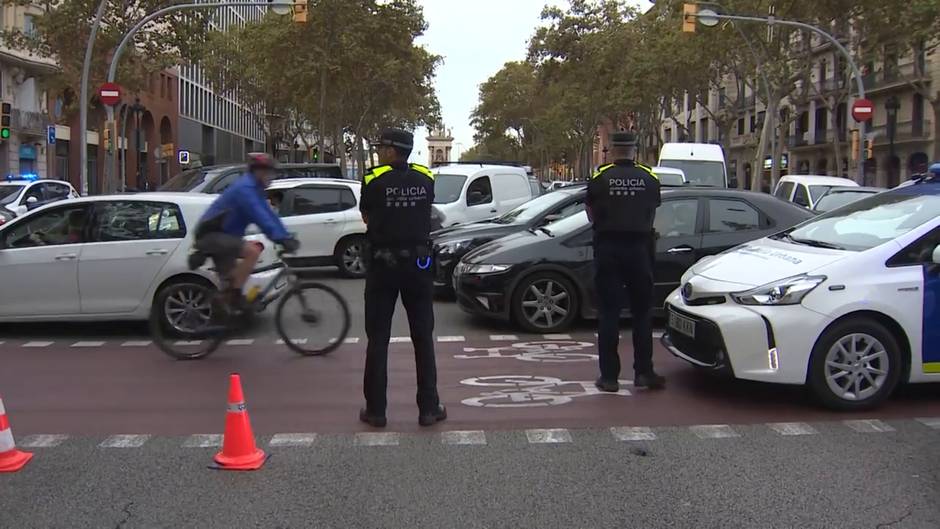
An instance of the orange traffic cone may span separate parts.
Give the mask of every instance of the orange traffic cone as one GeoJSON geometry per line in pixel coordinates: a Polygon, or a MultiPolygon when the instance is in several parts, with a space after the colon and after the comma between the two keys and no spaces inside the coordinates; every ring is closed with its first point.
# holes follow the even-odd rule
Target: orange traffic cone
{"type": "Polygon", "coordinates": [[[255,470],[263,466],[268,457],[263,450],[257,448],[247,411],[239,375],[234,373],[230,375],[230,383],[228,395],[228,403],[222,449],[214,458],[215,464],[213,468],[228,470],[255,470]]]}
{"type": "Polygon", "coordinates": [[[15,443],[10,424],[6,416],[5,410],[1,397],[0,400],[0,473],[16,472],[25,466],[33,457],[32,453],[23,452],[16,449],[15,443]]]}

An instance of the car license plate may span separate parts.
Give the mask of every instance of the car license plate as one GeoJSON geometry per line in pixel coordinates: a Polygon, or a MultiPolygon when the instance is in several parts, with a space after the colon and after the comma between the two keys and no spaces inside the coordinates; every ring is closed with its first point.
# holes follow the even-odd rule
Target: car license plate
{"type": "Polygon", "coordinates": [[[682,334],[691,338],[695,338],[695,321],[677,314],[675,312],[669,311],[668,326],[672,329],[682,334]]]}

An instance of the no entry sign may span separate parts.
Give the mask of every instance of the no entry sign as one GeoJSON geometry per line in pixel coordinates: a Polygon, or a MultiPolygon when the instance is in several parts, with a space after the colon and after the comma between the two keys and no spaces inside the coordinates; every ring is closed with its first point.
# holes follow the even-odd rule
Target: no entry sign
{"type": "Polygon", "coordinates": [[[103,104],[110,106],[116,106],[121,100],[121,87],[115,83],[104,83],[99,90],[99,98],[103,104]]]}
{"type": "Polygon", "coordinates": [[[872,119],[874,110],[874,105],[872,101],[867,99],[859,99],[854,102],[852,106],[852,117],[858,122],[867,122],[872,119]]]}

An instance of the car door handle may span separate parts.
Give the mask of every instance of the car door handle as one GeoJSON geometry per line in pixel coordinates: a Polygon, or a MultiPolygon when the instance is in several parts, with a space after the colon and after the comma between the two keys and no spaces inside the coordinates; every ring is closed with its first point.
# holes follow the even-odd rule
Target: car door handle
{"type": "Polygon", "coordinates": [[[324,221],[324,224],[336,224],[338,221],[334,218],[329,218],[324,221]]]}
{"type": "Polygon", "coordinates": [[[73,260],[77,258],[77,254],[62,254],[55,257],[56,262],[57,261],[62,261],[73,260]]]}
{"type": "Polygon", "coordinates": [[[151,256],[161,256],[169,254],[168,250],[162,249],[154,249],[152,250],[148,251],[147,250],[146,255],[151,256]]]}
{"type": "Polygon", "coordinates": [[[493,209],[489,211],[492,213],[497,213],[498,211],[497,209],[493,209]]]}
{"type": "Polygon", "coordinates": [[[668,250],[667,253],[671,254],[688,253],[693,251],[693,248],[689,246],[677,246],[679,247],[675,247],[668,250]]]}

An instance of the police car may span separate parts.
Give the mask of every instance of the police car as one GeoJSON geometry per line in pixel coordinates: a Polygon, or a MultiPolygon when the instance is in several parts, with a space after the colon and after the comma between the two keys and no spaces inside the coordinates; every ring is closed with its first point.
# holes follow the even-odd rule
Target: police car
{"type": "Polygon", "coordinates": [[[41,179],[36,175],[22,175],[18,177],[10,176],[0,181],[0,206],[18,216],[22,215],[31,210],[45,204],[68,198],[77,198],[79,195],[69,182],[57,180],[41,179]]]}
{"type": "Polygon", "coordinates": [[[683,276],[679,288],[667,298],[667,330],[661,340],[674,355],[700,367],[730,371],[736,378],[775,383],[807,385],[824,405],[843,410],[870,408],[886,400],[900,383],[940,382],[940,192],[940,175],[849,204],[775,235],[751,242],[698,262],[683,276]]]}

